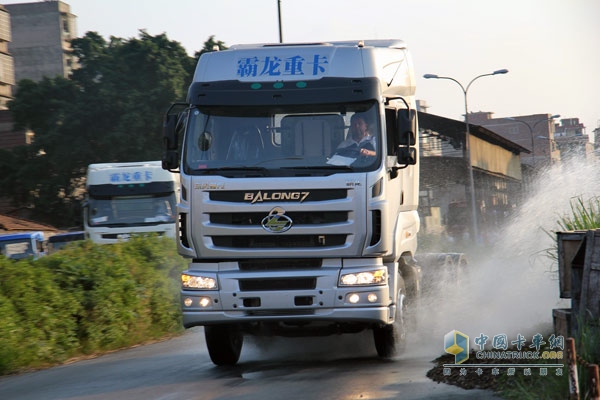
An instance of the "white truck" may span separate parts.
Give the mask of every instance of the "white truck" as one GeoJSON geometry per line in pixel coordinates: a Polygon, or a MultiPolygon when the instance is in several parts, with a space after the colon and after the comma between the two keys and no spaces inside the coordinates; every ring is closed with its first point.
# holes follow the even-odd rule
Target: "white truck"
{"type": "Polygon", "coordinates": [[[36,231],[32,232],[24,232],[5,234],[0,234],[0,254],[10,259],[19,260],[29,258],[37,259],[42,256],[46,255],[44,244],[44,233],[40,231],[36,231]]]}
{"type": "Polygon", "coordinates": [[[356,332],[371,328],[378,355],[390,358],[405,339],[405,310],[418,295],[420,271],[414,260],[420,223],[417,211],[419,174],[414,72],[407,46],[399,39],[318,43],[237,45],[225,50],[201,55],[185,103],[174,103],[165,114],[163,168],[181,174],[181,198],[177,208],[179,225],[178,252],[192,261],[181,276],[183,321],[184,327],[203,326],[210,358],[216,365],[231,365],[239,361],[244,335],[319,335],[356,332]],[[351,116],[360,114],[369,126],[371,147],[365,156],[360,138],[351,148],[338,149],[352,137],[351,116]]]}
{"type": "Polygon", "coordinates": [[[121,240],[126,240],[132,235],[154,233],[163,236],[176,238],[176,205],[179,186],[178,175],[162,169],[161,161],[148,161],[146,162],[112,163],[97,163],[88,166],[86,185],[86,197],[83,209],[84,230],[86,236],[96,243],[103,244],[115,243],[121,240]]]}
{"type": "Polygon", "coordinates": [[[48,254],[52,254],[64,248],[70,243],[78,241],[85,240],[85,231],[71,231],[52,235],[46,240],[48,254]]]}

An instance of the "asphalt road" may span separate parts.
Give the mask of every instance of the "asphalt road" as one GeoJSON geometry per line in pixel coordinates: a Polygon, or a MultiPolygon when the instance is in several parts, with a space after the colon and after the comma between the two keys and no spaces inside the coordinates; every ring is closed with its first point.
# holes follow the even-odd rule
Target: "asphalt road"
{"type": "Polygon", "coordinates": [[[464,390],[453,386],[435,383],[425,376],[435,355],[425,354],[419,350],[406,353],[392,360],[378,359],[369,333],[318,338],[271,338],[258,340],[246,339],[239,364],[233,367],[217,367],[212,364],[206,350],[202,328],[193,328],[178,338],[125,350],[44,370],[0,378],[0,400],[113,399],[141,400],[156,399],[172,400],[181,399],[408,399],[498,399],[489,392],[477,390],[464,390]]]}

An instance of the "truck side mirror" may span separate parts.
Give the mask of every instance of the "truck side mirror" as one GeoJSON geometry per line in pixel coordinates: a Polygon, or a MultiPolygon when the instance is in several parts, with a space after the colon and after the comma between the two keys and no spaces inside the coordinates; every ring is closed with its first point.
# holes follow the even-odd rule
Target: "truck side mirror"
{"type": "Polygon", "coordinates": [[[416,111],[412,109],[399,109],[397,113],[397,131],[399,136],[398,139],[398,144],[401,146],[414,146],[416,142],[417,122],[416,111]]]}
{"type": "Polygon", "coordinates": [[[163,152],[162,161],[162,168],[169,171],[177,169],[179,165],[179,159],[178,152],[176,151],[171,150],[167,150],[163,152]]]}
{"type": "Polygon", "coordinates": [[[417,162],[417,151],[415,147],[416,143],[416,138],[418,130],[416,110],[410,109],[398,109],[396,117],[397,138],[398,148],[397,152],[398,158],[398,163],[404,165],[415,165],[417,162]]]}
{"type": "Polygon", "coordinates": [[[162,166],[163,169],[171,171],[177,169],[179,165],[179,158],[178,147],[179,141],[178,128],[178,124],[182,115],[181,113],[172,113],[171,110],[179,103],[176,103],[170,107],[165,116],[163,122],[163,143],[162,166]]]}
{"type": "Polygon", "coordinates": [[[166,170],[173,170],[178,168],[179,160],[177,148],[178,140],[176,132],[177,115],[166,115],[163,126],[163,145],[162,168],[166,170]]]}
{"type": "Polygon", "coordinates": [[[399,164],[410,165],[415,165],[417,162],[417,153],[415,148],[413,147],[401,147],[399,148],[398,157],[398,162],[399,164]]]}
{"type": "Polygon", "coordinates": [[[202,151],[204,152],[210,150],[213,140],[213,135],[209,132],[204,131],[199,137],[198,140],[198,148],[202,151]]]}
{"type": "Polygon", "coordinates": [[[176,131],[177,117],[179,117],[175,114],[167,114],[164,119],[163,124],[163,143],[165,150],[177,150],[178,140],[176,131]]]}

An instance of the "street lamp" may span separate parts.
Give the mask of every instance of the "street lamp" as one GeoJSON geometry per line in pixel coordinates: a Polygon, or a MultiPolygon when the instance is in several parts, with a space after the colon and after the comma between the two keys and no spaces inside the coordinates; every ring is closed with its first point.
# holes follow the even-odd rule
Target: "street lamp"
{"type": "Polygon", "coordinates": [[[531,150],[532,166],[535,171],[535,161],[534,140],[535,136],[534,135],[534,131],[536,126],[540,123],[549,121],[553,119],[560,118],[560,114],[556,114],[547,118],[537,121],[532,125],[524,121],[517,119],[513,117],[509,117],[505,118],[505,119],[521,123],[527,126],[531,137],[531,150]]]}
{"type": "Polygon", "coordinates": [[[422,76],[426,79],[443,79],[450,80],[458,84],[462,90],[464,95],[465,115],[466,134],[465,143],[464,156],[468,164],[469,180],[472,217],[472,227],[473,237],[476,241],[479,236],[477,218],[474,180],[472,163],[470,153],[470,128],[468,115],[468,107],[467,94],[469,89],[473,82],[482,77],[508,73],[508,69],[501,69],[490,73],[478,75],[469,82],[466,88],[457,80],[451,77],[439,76],[435,74],[426,74],[422,76]]]}

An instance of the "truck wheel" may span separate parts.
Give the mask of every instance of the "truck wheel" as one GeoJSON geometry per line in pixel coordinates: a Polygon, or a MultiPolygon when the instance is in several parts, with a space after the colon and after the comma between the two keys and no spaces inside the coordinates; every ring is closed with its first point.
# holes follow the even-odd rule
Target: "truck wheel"
{"type": "Polygon", "coordinates": [[[373,336],[376,349],[379,356],[385,358],[390,358],[394,356],[405,348],[406,342],[405,306],[405,297],[401,290],[398,294],[395,321],[393,324],[373,328],[373,336]]]}
{"type": "Polygon", "coordinates": [[[217,325],[213,326],[204,326],[206,344],[208,349],[209,355],[213,363],[220,366],[235,365],[239,359],[243,343],[243,334],[237,326],[233,325],[217,325]]]}

